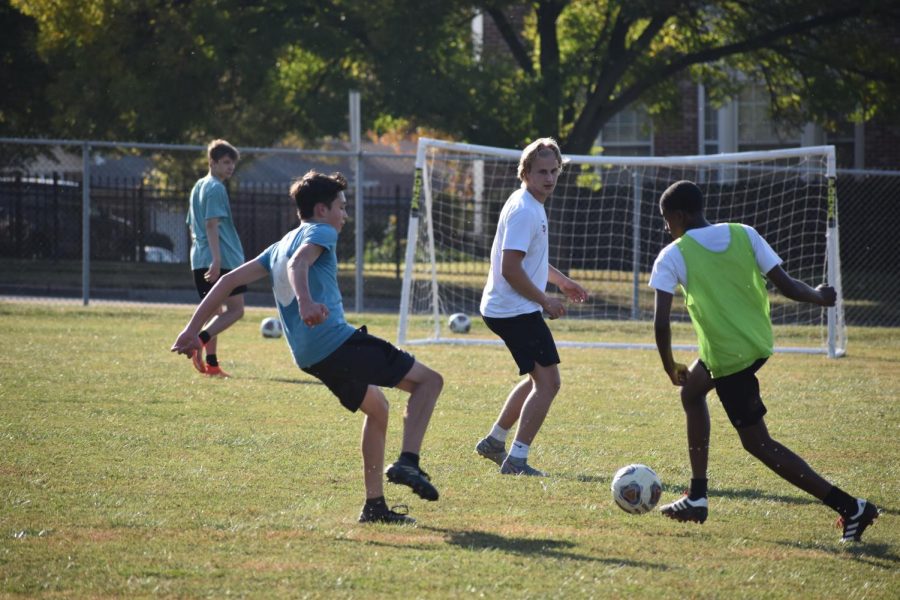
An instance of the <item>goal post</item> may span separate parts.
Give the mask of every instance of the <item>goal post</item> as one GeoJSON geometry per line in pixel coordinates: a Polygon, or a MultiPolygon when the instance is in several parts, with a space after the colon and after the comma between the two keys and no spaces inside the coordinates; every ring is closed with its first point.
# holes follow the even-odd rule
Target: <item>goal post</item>
{"type": "MultiPolygon", "coordinates": [[[[783,260],[787,273],[814,286],[826,281],[838,291],[837,306],[826,309],[785,299],[769,285],[777,352],[825,353],[834,358],[845,353],[846,341],[840,273],[836,173],[833,145],[779,150],[680,157],[564,156],[564,166],[555,190],[545,205],[549,219],[550,263],[586,287],[592,297],[583,304],[567,304],[567,316],[552,326],[559,346],[655,349],[652,332],[653,290],[647,285],[654,259],[671,238],[665,233],[658,207],[659,194],[680,178],[695,181],[704,192],[706,215],[710,222],[741,222],[756,228],[783,260]],[[599,333],[611,328],[623,330],[616,336],[599,333]]],[[[437,343],[468,344],[502,343],[478,323],[479,304],[490,263],[490,251],[499,212],[509,195],[521,185],[515,173],[521,150],[419,138],[400,305],[397,342],[402,345],[437,343]],[[469,335],[449,332],[446,319],[455,312],[468,313],[477,324],[469,335]]],[[[680,297],[673,307],[673,321],[690,321],[680,297]]],[[[691,343],[675,344],[676,349],[697,348],[691,343]]]]}

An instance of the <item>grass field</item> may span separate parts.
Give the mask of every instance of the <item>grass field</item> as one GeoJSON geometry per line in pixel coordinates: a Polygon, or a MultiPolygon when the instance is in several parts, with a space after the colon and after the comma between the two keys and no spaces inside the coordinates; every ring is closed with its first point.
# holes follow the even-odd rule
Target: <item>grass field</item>
{"type": "MultiPolygon", "coordinates": [[[[552,474],[543,480],[502,477],[471,449],[490,426],[516,374],[503,347],[426,346],[414,349],[418,357],[443,373],[446,384],[424,444],[423,463],[443,495],[437,503],[422,502],[405,488],[387,486],[388,503],[408,503],[417,527],[356,524],[363,496],[358,441],[362,417],[345,412],[321,385],[294,367],[283,340],[263,340],[256,329],[266,311],[254,310],[223,337],[219,353],[231,380],[207,380],[167,350],[192,310],[188,307],[3,303],[0,310],[0,596],[103,597],[477,597],[900,598],[900,335],[896,329],[850,329],[848,356],[833,362],[821,356],[776,355],[760,373],[770,432],[836,484],[887,509],[860,545],[840,547],[833,512],[778,478],[746,454],[713,396],[710,518],[703,526],[675,523],[655,514],[631,516],[614,507],[609,494],[610,477],[621,465],[642,461],[656,468],[664,483],[663,502],[677,498],[689,478],[680,404],[653,352],[561,349],[563,388],[533,448],[531,462],[552,474]]],[[[382,315],[349,315],[352,322],[393,340],[396,319],[382,315]]],[[[388,390],[393,410],[388,442],[389,461],[399,450],[403,395],[388,390]]],[[[590,334],[652,338],[648,328],[599,323],[590,334]]]]}

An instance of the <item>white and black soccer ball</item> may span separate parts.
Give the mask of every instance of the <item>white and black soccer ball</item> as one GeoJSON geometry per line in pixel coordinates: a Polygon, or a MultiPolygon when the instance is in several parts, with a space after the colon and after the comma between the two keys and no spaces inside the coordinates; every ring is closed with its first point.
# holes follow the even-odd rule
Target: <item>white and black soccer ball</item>
{"type": "Polygon", "coordinates": [[[460,333],[464,334],[469,332],[472,324],[469,316],[464,313],[453,313],[448,320],[448,326],[451,331],[455,333],[460,333]]]}
{"type": "Polygon", "coordinates": [[[280,320],[272,317],[262,319],[260,326],[260,332],[263,337],[268,338],[280,338],[283,333],[283,327],[280,320]]]}
{"type": "Polygon", "coordinates": [[[630,514],[643,514],[652,510],[660,500],[662,489],[662,484],[657,474],[648,466],[641,464],[631,464],[618,470],[612,480],[611,488],[614,501],[621,508],[630,514]]]}

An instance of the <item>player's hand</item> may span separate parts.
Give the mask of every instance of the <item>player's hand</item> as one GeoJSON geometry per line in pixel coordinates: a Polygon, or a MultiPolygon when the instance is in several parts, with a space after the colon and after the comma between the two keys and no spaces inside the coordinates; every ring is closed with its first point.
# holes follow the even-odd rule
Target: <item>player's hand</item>
{"type": "Polygon", "coordinates": [[[545,301],[542,307],[551,320],[561,317],[565,314],[565,307],[562,301],[554,297],[547,296],[545,301]]]}
{"type": "Polygon", "coordinates": [[[202,349],[202,344],[199,338],[196,334],[185,331],[182,331],[177,338],[170,350],[170,351],[185,355],[188,359],[193,356],[194,352],[202,349]]]}
{"type": "Polygon", "coordinates": [[[668,374],[673,385],[682,386],[686,384],[688,373],[688,368],[686,365],[676,362],[667,373],[668,374]]]}
{"type": "Polygon", "coordinates": [[[588,299],[589,295],[587,291],[577,283],[568,278],[560,287],[561,290],[571,302],[582,303],[588,299]]]}
{"type": "Polygon", "coordinates": [[[832,286],[825,284],[821,284],[815,288],[821,299],[820,305],[828,307],[834,306],[836,302],[836,291],[832,286]]]}
{"type": "Polygon", "coordinates": [[[220,266],[216,263],[212,263],[207,271],[204,275],[204,280],[211,284],[213,284],[218,280],[221,273],[220,266]]]}
{"type": "Polygon", "coordinates": [[[313,327],[324,322],[328,318],[329,314],[328,308],[324,304],[318,303],[313,303],[301,307],[300,311],[302,321],[309,327],[313,327]]]}

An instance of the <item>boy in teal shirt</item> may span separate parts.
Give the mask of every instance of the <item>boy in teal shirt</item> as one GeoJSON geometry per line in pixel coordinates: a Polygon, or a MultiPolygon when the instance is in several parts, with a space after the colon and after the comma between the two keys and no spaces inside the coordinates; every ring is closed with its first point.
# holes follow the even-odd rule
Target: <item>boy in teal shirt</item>
{"type": "Polygon", "coordinates": [[[702,190],[688,180],[673,183],[661,196],[660,207],[667,231],[676,240],[663,249],[655,261],[649,284],[655,289],[655,340],[664,368],[673,384],[681,387],[681,400],[686,415],[689,456],[692,472],[690,491],[683,498],[661,507],[662,514],[677,520],[703,523],[708,516],[707,471],[710,422],[705,395],[714,388],[732,424],[736,429],[745,449],[781,477],[838,511],[843,528],[842,543],[860,540],[865,529],[877,518],[880,509],[864,499],[855,498],[828,482],[792,451],[770,437],[763,418],[767,411],[761,399],[756,373],[774,351],[768,299],[764,275],[789,299],[833,307],[837,292],[825,283],[814,288],[789,276],[781,267],[781,259],[752,227],[738,224],[710,224],[704,216],[702,190]],[[689,367],[674,361],[671,344],[670,315],[675,287],[680,285],[697,335],[700,358],[689,367]]]}
{"type": "Polygon", "coordinates": [[[291,194],[298,208],[300,225],[256,257],[223,276],[197,308],[192,318],[172,347],[172,351],[191,356],[201,344],[198,335],[201,325],[233,290],[270,275],[276,302],[287,340],[297,366],[323,382],[348,411],[364,413],[362,448],[366,499],[359,517],[359,522],[414,523],[404,512],[388,508],[384,497],[382,476],[389,408],[381,386],[394,387],[410,393],[404,416],[403,436],[400,457],[383,472],[390,482],[408,486],[421,498],[435,502],[439,496],[428,475],[419,465],[419,454],[423,438],[443,383],[441,375],[390,343],[368,334],[365,327],[355,329],[346,322],[337,279],[336,243],[346,218],[344,191],[348,183],[339,173],[327,175],[311,171],[292,185],[291,194]]]}
{"type": "MultiPolygon", "coordinates": [[[[197,291],[202,300],[220,277],[244,262],[244,252],[233,221],[228,195],[224,184],[232,175],[239,157],[238,150],[222,139],[212,141],[208,147],[209,173],[197,181],[191,192],[189,208],[186,222],[190,229],[192,241],[191,252],[191,266],[197,291]]],[[[203,344],[192,356],[194,367],[200,372],[209,376],[228,377],[219,365],[217,354],[217,336],[241,318],[244,313],[244,294],[247,290],[247,286],[239,286],[228,296],[200,333],[200,338],[203,344]],[[205,363],[202,350],[206,351],[205,363]]]]}

